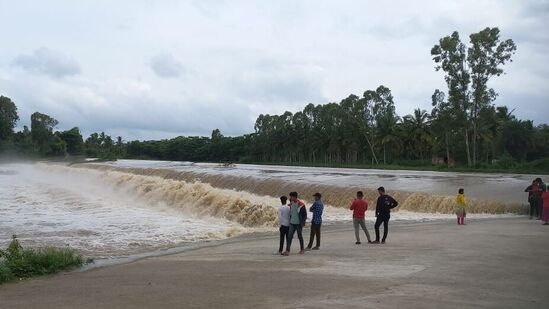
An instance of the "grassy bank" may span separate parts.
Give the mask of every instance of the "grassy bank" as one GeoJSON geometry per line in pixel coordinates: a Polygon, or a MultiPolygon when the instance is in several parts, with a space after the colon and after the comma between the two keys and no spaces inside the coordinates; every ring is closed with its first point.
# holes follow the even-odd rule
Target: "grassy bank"
{"type": "Polygon", "coordinates": [[[86,260],[72,248],[62,248],[48,247],[36,249],[23,248],[14,234],[12,241],[5,250],[0,250],[0,284],[17,279],[29,278],[35,276],[50,274],[79,267],[86,263],[93,262],[90,260],[86,260]]]}

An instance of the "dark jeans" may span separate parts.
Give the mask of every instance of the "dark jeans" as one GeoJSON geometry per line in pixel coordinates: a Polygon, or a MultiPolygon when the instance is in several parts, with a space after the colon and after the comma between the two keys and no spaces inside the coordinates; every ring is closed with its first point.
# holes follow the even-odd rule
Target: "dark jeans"
{"type": "Polygon", "coordinates": [[[307,247],[310,248],[312,247],[313,241],[316,234],[316,247],[320,247],[320,240],[321,224],[317,224],[311,223],[310,239],[309,243],[307,247]]]}
{"type": "Polygon", "coordinates": [[[289,229],[289,231],[287,239],[287,247],[286,251],[290,252],[291,245],[293,238],[295,232],[297,231],[298,238],[300,243],[300,246],[301,250],[304,250],[304,242],[302,234],[302,228],[301,224],[290,224],[289,229]]]}
{"type": "Polygon", "coordinates": [[[537,198],[531,198],[530,201],[530,218],[534,217],[537,218],[541,218],[542,214],[543,204],[541,199],[537,198]]]}
{"type": "Polygon", "coordinates": [[[379,229],[381,224],[383,223],[384,227],[384,232],[383,236],[382,241],[385,241],[387,237],[388,233],[388,224],[390,217],[390,215],[383,215],[379,214],[376,220],[375,227],[376,241],[379,241],[380,239],[380,231],[379,229]]]}
{"type": "Polygon", "coordinates": [[[537,211],[538,215],[538,219],[544,218],[543,217],[543,200],[540,198],[539,197],[536,201],[537,211]]]}
{"type": "Polygon", "coordinates": [[[289,228],[289,226],[280,226],[279,230],[280,234],[280,241],[279,252],[282,252],[283,250],[285,240],[288,236],[289,228]]]}

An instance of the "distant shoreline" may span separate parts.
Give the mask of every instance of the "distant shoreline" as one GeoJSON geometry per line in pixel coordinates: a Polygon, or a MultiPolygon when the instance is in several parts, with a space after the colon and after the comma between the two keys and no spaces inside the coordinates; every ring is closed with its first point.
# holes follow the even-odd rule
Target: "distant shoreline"
{"type": "MultiPolygon", "coordinates": [[[[505,174],[528,175],[549,176],[549,170],[534,171],[532,167],[523,170],[519,167],[506,169],[496,168],[471,168],[463,166],[453,167],[426,165],[413,165],[381,164],[377,165],[365,164],[345,164],[302,163],[280,162],[251,162],[229,162],[229,164],[259,165],[270,166],[303,167],[332,168],[343,168],[352,169],[375,170],[402,171],[433,172],[438,172],[483,174],[505,174]]],[[[193,162],[191,161],[165,160],[149,158],[125,158],[111,159],[95,158],[92,160],[80,157],[69,157],[67,158],[42,158],[38,159],[34,158],[7,159],[0,159],[0,164],[22,162],[26,163],[43,162],[65,162],[70,164],[89,163],[98,163],[113,162],[119,160],[159,161],[168,162],[193,162]]],[[[226,162],[213,162],[204,161],[195,163],[228,164],[226,162]]]]}

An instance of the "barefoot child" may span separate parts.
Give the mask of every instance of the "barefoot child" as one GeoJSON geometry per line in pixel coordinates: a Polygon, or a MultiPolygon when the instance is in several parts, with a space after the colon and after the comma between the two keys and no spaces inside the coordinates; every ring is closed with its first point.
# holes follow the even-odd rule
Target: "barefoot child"
{"type": "Polygon", "coordinates": [[[465,209],[466,207],[466,202],[464,194],[464,189],[460,188],[456,197],[456,209],[457,221],[458,225],[465,225],[464,220],[466,213],[465,209]]]}

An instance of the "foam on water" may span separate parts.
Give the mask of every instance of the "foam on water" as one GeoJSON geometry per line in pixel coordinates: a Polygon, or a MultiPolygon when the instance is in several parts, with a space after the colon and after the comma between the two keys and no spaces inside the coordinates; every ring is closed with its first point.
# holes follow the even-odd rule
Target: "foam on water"
{"type": "MultiPolygon", "coordinates": [[[[274,231],[278,223],[276,211],[280,204],[277,196],[296,190],[310,203],[310,197],[315,190],[323,192],[325,204],[324,222],[348,221],[352,217],[348,208],[357,186],[340,186],[314,181],[286,181],[279,178],[224,174],[222,169],[212,174],[213,165],[200,172],[201,168],[189,162],[144,162],[155,167],[143,167],[143,161],[128,161],[137,166],[118,167],[109,165],[85,164],[70,167],[57,164],[12,164],[0,166],[0,246],[5,246],[13,234],[17,234],[25,245],[34,246],[53,245],[58,246],[69,245],[78,249],[87,255],[97,257],[119,256],[153,251],[193,242],[224,238],[246,232],[261,231],[274,231]],[[181,171],[182,167],[193,169],[181,171]]],[[[421,192],[413,193],[396,191],[394,195],[401,203],[401,209],[392,216],[394,221],[427,221],[453,218],[453,196],[435,195],[421,192]]],[[[471,200],[471,212],[488,213],[472,215],[478,217],[502,216],[495,213],[518,212],[522,210],[497,201],[471,200]]],[[[376,199],[375,190],[365,190],[369,201],[376,199]]],[[[371,209],[367,213],[367,221],[373,222],[375,218],[371,209]]]]}
{"type": "Polygon", "coordinates": [[[87,171],[83,172],[67,172],[68,167],[44,167],[25,165],[12,165],[10,171],[18,171],[8,176],[4,174],[0,176],[0,194],[2,198],[0,208],[0,246],[5,246],[12,234],[16,234],[24,244],[32,246],[53,245],[57,246],[70,245],[89,255],[97,257],[138,253],[174,246],[183,243],[228,237],[243,231],[243,227],[225,219],[196,216],[158,204],[153,206],[138,195],[129,195],[111,185],[101,173],[87,171]]]}
{"type": "MultiPolygon", "coordinates": [[[[228,167],[210,163],[199,163],[168,161],[134,160],[119,160],[114,162],[103,163],[114,167],[131,168],[141,168],[151,170],[160,169],[204,175],[216,176],[216,175],[243,179],[248,178],[260,181],[271,180],[281,180],[287,182],[298,182],[306,184],[320,184],[339,187],[360,187],[364,189],[374,189],[381,185],[383,185],[392,191],[401,191],[414,193],[418,192],[444,196],[452,196],[456,194],[458,188],[464,188],[468,197],[483,200],[492,200],[505,203],[525,203],[526,195],[522,190],[531,183],[534,176],[530,175],[500,173],[496,174],[422,171],[361,169],[308,167],[265,165],[235,164],[228,167]]],[[[545,179],[547,175],[536,175],[545,179]]]]}
{"type": "MultiPolygon", "coordinates": [[[[455,205],[455,194],[448,195],[430,192],[433,175],[425,176],[424,180],[416,178],[415,182],[423,184],[425,188],[421,191],[410,191],[405,189],[411,187],[399,187],[397,180],[387,180],[376,183],[369,182],[367,176],[363,177],[362,182],[368,182],[367,186],[359,183],[349,184],[345,181],[337,182],[342,177],[332,174],[312,176],[306,180],[298,171],[293,175],[290,170],[284,170],[284,176],[276,175],[259,175],[255,173],[246,174],[248,169],[214,167],[210,164],[203,168],[187,164],[179,165],[175,162],[154,163],[155,167],[138,167],[152,165],[149,161],[128,161],[121,164],[108,165],[104,164],[84,164],[83,167],[107,171],[120,171],[126,173],[151,176],[184,181],[198,181],[209,184],[215,187],[238,191],[246,191],[254,194],[276,197],[292,191],[298,191],[304,199],[310,200],[313,193],[321,191],[325,203],[337,207],[346,208],[351,202],[352,198],[358,190],[364,191],[366,199],[373,202],[379,197],[376,189],[379,184],[385,184],[390,195],[400,202],[400,206],[397,211],[404,210],[426,213],[453,213],[455,205]]],[[[515,195],[514,199],[508,200],[502,199],[495,190],[491,198],[475,198],[468,194],[468,213],[502,214],[509,213],[522,214],[527,212],[526,203],[516,202],[520,196],[524,195],[523,190],[517,187],[511,192],[507,192],[508,195],[515,195]]],[[[485,182],[480,181],[485,178],[474,176],[467,176],[473,178],[476,189],[492,190],[492,176],[488,177],[485,182]]],[[[464,185],[456,181],[453,177],[445,176],[445,191],[451,189],[455,191],[464,185]]],[[[279,173],[281,168],[277,168],[274,173],[279,173]]],[[[268,166],[265,171],[271,171],[268,166]]]]}

